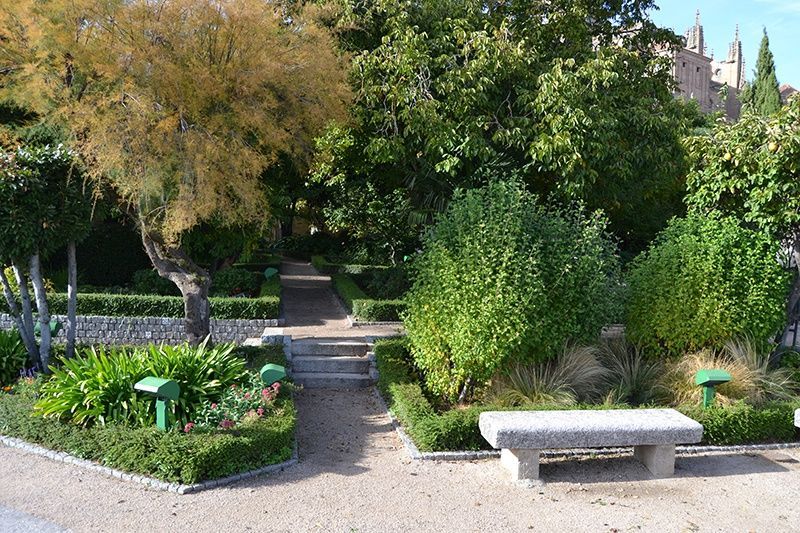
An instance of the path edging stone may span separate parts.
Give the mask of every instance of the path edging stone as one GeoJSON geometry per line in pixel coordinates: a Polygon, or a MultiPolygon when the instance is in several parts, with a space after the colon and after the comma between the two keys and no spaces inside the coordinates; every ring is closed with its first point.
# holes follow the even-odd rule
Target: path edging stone
{"type": "Polygon", "coordinates": [[[21,450],[28,454],[41,456],[55,461],[73,465],[83,469],[96,472],[107,477],[111,477],[121,481],[137,483],[158,491],[175,493],[182,495],[195,493],[232,484],[242,480],[249,479],[262,475],[281,471],[298,463],[298,449],[296,440],[294,441],[292,455],[287,461],[213,480],[209,480],[193,484],[181,484],[159,480],[154,478],[110,468],[95,462],[80,458],[63,452],[59,452],[13,437],[0,435],[0,444],[21,450]]]}

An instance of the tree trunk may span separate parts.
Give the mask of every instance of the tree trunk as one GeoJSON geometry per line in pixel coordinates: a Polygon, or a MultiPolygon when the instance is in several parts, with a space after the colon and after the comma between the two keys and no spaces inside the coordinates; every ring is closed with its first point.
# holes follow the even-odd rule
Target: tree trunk
{"type": "Polygon", "coordinates": [[[75,347],[77,323],[76,318],[77,296],[77,272],[76,249],[76,242],[73,240],[68,242],[67,252],[68,284],[67,291],[68,295],[66,329],[66,358],[72,358],[75,353],[75,347]]]}
{"type": "Polygon", "coordinates": [[[50,316],[45,289],[41,273],[40,257],[37,253],[30,257],[30,275],[34,290],[38,312],[38,319],[40,326],[40,341],[39,352],[43,373],[49,373],[49,360],[51,344],[50,316]]]}
{"type": "Polygon", "coordinates": [[[32,352],[30,353],[31,361],[34,365],[38,364],[41,368],[43,363],[40,359],[39,351],[37,345],[34,332],[34,323],[30,295],[28,289],[28,280],[23,270],[16,262],[12,262],[12,266],[20,295],[21,309],[21,320],[23,327],[19,334],[23,335],[25,346],[31,346],[32,352]]]}
{"type": "Polygon", "coordinates": [[[13,318],[22,340],[27,350],[31,366],[36,366],[39,362],[39,356],[37,347],[31,331],[30,335],[25,330],[25,326],[17,304],[16,298],[12,290],[4,271],[0,267],[0,282],[2,282],[3,290],[4,294],[10,313],[13,318]]]}
{"type": "Polygon", "coordinates": [[[210,336],[210,309],[208,295],[211,282],[209,274],[190,259],[186,253],[179,247],[169,246],[152,234],[140,222],[140,229],[145,250],[160,276],[175,283],[183,295],[185,316],[185,332],[188,342],[193,345],[197,345],[210,336]]]}

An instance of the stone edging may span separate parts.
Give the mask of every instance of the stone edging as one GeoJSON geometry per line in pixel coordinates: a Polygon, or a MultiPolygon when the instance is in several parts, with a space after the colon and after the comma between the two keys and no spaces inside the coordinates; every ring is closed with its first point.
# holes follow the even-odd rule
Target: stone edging
{"type": "Polygon", "coordinates": [[[104,466],[98,463],[73,456],[64,452],[59,452],[36,445],[17,438],[0,435],[0,444],[22,450],[27,453],[42,456],[60,462],[74,465],[87,470],[91,470],[105,476],[141,484],[149,488],[160,491],[176,493],[181,495],[199,492],[232,484],[242,480],[253,478],[261,475],[281,471],[298,463],[297,443],[295,439],[291,458],[281,463],[270,465],[249,471],[214,480],[206,481],[189,485],[165,482],[157,479],[137,474],[130,473],[104,466]]]}
{"type": "Polygon", "coordinates": [[[399,328],[401,331],[403,328],[403,321],[360,321],[355,319],[353,315],[348,314],[347,319],[349,327],[354,328],[364,327],[385,326],[390,326],[399,328]]]}
{"type": "MultiPolygon", "coordinates": [[[[500,450],[425,452],[420,452],[413,441],[390,411],[384,399],[376,387],[375,396],[387,413],[410,458],[414,460],[451,461],[468,461],[495,458],[500,456],[500,450]]],[[[676,446],[676,453],[682,455],[690,455],[710,453],[743,453],[759,451],[800,448],[800,442],[759,444],[721,446],[703,445],[686,445],[676,446]]],[[[605,448],[587,449],[586,448],[541,450],[541,456],[554,458],[567,457],[607,456],[632,453],[633,447],[618,447],[616,448],[605,448]]]]}

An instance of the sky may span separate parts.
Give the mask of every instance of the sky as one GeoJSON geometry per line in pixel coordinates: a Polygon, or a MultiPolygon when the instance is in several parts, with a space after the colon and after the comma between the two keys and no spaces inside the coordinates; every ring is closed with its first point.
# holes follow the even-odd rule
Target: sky
{"type": "Polygon", "coordinates": [[[774,55],[777,75],[780,84],[788,83],[800,90],[800,0],[656,0],[659,10],[651,13],[652,19],[661,26],[670,28],[681,36],[694,23],[696,10],[700,11],[708,55],[713,51],[716,58],[727,57],[729,43],[733,40],[736,24],[739,24],[748,81],[752,80],[764,27],[766,27],[770,41],[770,48],[774,55]]]}

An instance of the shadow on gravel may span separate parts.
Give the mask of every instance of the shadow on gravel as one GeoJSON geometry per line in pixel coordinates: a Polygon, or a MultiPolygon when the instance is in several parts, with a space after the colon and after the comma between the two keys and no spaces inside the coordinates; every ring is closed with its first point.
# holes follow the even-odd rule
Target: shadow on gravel
{"type": "MultiPolygon", "coordinates": [[[[585,484],[651,480],[655,479],[644,466],[632,457],[605,457],[601,458],[571,458],[543,460],[540,466],[540,478],[547,483],[561,482],[566,483],[581,483],[585,484]]],[[[685,456],[677,456],[674,478],[695,478],[718,477],[765,473],[789,472],[789,469],[761,455],[727,454],[723,455],[685,456]]]]}
{"type": "Polygon", "coordinates": [[[297,435],[299,463],[282,472],[235,484],[232,489],[249,489],[279,485],[317,476],[356,476],[370,472],[370,457],[397,450],[399,443],[390,420],[377,402],[371,388],[352,390],[303,389],[297,394],[298,422],[297,435]]]}

